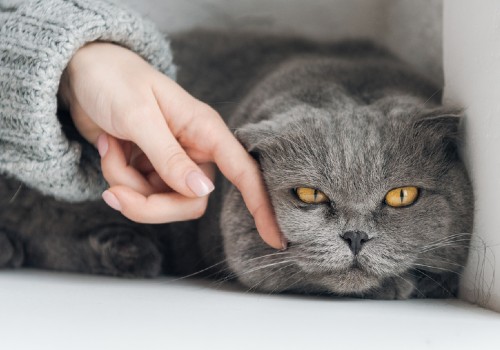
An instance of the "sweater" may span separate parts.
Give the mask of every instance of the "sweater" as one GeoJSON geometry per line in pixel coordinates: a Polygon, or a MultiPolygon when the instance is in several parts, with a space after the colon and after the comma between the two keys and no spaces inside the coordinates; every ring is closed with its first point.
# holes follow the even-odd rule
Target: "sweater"
{"type": "Polygon", "coordinates": [[[160,71],[175,79],[175,72],[169,43],[153,24],[132,11],[116,4],[95,0],[38,0],[24,1],[0,0],[0,173],[8,177],[13,177],[44,194],[66,201],[96,200],[107,186],[100,170],[100,159],[96,150],[88,143],[71,140],[67,137],[57,116],[57,92],[63,71],[76,51],[87,43],[98,40],[116,43],[136,52],[160,71]]]}

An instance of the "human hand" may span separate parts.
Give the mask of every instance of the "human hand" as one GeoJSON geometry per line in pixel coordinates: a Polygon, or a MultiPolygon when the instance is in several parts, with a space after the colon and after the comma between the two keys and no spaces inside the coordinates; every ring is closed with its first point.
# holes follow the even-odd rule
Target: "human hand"
{"type": "Polygon", "coordinates": [[[106,202],[132,220],[147,223],[170,222],[198,218],[204,213],[208,200],[208,195],[213,189],[213,162],[221,171],[240,191],[247,206],[255,221],[258,232],[266,243],[278,250],[286,247],[276,221],[258,166],[234,137],[218,114],[210,107],[191,96],[173,81],[156,70],[139,56],[131,51],[116,45],[107,43],[92,43],[80,49],[71,60],[63,75],[59,92],[64,105],[68,107],[75,125],[83,137],[99,149],[103,174],[111,187],[102,194],[106,202]]]}

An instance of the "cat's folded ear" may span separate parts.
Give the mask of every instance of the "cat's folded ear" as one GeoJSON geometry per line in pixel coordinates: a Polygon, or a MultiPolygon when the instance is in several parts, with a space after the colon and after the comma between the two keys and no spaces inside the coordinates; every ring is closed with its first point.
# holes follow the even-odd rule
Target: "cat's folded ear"
{"type": "Polygon", "coordinates": [[[457,108],[441,107],[430,110],[428,110],[416,117],[413,126],[417,136],[424,139],[425,142],[427,142],[429,147],[437,147],[445,152],[446,156],[452,159],[454,159],[459,156],[459,147],[462,140],[461,123],[463,119],[463,110],[457,108]]]}
{"type": "Polygon", "coordinates": [[[261,151],[265,149],[266,145],[270,144],[273,138],[272,136],[275,135],[274,129],[275,123],[269,120],[265,120],[257,123],[247,124],[243,126],[235,131],[235,136],[239,141],[252,156],[254,159],[259,160],[260,155],[261,151]]]}

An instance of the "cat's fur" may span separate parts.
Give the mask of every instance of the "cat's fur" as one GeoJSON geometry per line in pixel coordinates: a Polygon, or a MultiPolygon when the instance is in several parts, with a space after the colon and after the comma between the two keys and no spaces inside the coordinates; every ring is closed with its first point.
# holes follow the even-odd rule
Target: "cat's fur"
{"type": "Polygon", "coordinates": [[[306,40],[195,31],[174,37],[172,45],[179,68],[179,82],[195,96],[209,103],[223,115],[242,143],[260,163],[280,227],[290,243],[288,251],[277,252],[262,242],[238,192],[219,176],[205,216],[197,221],[157,226],[133,224],[100,203],[64,204],[39,195],[11,180],[0,182],[1,200],[0,264],[7,267],[32,266],[60,270],[128,276],[155,276],[161,273],[188,274],[215,264],[208,272],[236,278],[248,288],[269,292],[327,293],[377,298],[448,297],[456,294],[458,275],[466,261],[472,223],[473,202],[471,186],[458,153],[459,119],[455,111],[440,106],[438,89],[384,50],[366,42],[352,41],[330,44],[318,44],[306,40]],[[390,208],[383,202],[387,191],[400,186],[418,186],[421,190],[418,200],[410,207],[390,208]],[[317,187],[331,199],[329,204],[305,205],[292,192],[295,187],[317,187]],[[365,231],[369,239],[355,257],[340,235],[348,231],[365,231]]]}

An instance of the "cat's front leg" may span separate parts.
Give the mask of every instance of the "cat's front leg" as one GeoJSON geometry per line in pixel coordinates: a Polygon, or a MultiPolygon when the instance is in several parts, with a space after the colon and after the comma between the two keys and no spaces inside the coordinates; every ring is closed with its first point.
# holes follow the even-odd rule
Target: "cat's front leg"
{"type": "Polygon", "coordinates": [[[20,239],[16,238],[16,234],[10,231],[0,228],[0,268],[17,268],[23,265],[24,259],[24,250],[23,245],[20,239]]]}
{"type": "Polygon", "coordinates": [[[158,249],[157,244],[143,232],[139,232],[128,226],[116,225],[111,225],[94,229],[88,238],[90,245],[97,260],[97,264],[93,264],[91,272],[118,276],[131,277],[145,277],[149,278],[158,276],[162,268],[162,256],[158,249]]]}
{"type": "Polygon", "coordinates": [[[144,277],[148,278],[158,276],[162,268],[162,256],[157,244],[144,226],[124,223],[112,223],[88,228],[81,232],[71,232],[74,228],[68,231],[56,230],[40,232],[31,236],[25,243],[26,253],[26,266],[62,271],[130,277],[144,277]]]}

